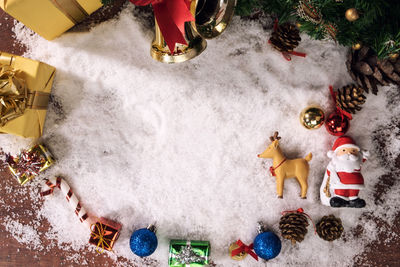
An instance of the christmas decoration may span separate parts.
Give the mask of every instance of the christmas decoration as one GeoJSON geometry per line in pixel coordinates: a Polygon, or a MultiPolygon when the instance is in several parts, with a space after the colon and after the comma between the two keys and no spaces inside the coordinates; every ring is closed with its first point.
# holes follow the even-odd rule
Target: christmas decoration
{"type": "Polygon", "coordinates": [[[333,215],[328,215],[330,216],[325,216],[318,222],[316,226],[316,230],[318,234],[319,237],[327,241],[332,241],[340,238],[343,232],[343,227],[341,219],[336,217],[333,215]]]}
{"type": "Polygon", "coordinates": [[[350,126],[349,120],[353,119],[352,118],[351,114],[343,109],[341,108],[342,102],[343,101],[339,100],[341,96],[340,92],[334,92],[333,87],[329,86],[330,93],[332,98],[335,103],[336,108],[335,112],[330,114],[327,119],[325,123],[325,126],[328,132],[332,135],[337,136],[341,136],[345,134],[348,130],[350,126]]]}
{"type": "Polygon", "coordinates": [[[158,245],[158,242],[157,237],[155,233],[155,226],[151,224],[148,228],[144,228],[134,231],[130,239],[130,247],[132,252],[138,256],[143,257],[145,257],[151,255],[156,249],[158,245]]]}
{"type": "Polygon", "coordinates": [[[273,165],[270,170],[272,176],[276,176],[277,190],[277,194],[279,198],[283,198],[283,191],[284,179],[288,178],[295,177],[299,183],[301,188],[301,198],[306,198],[308,185],[307,181],[309,170],[309,166],[308,161],[312,160],[312,155],[310,152],[303,160],[302,158],[294,159],[287,159],[284,155],[282,151],[279,146],[279,141],[278,132],[275,132],[273,136],[270,137],[271,142],[272,142],[264,152],[258,155],[258,157],[263,158],[273,158],[273,165]]]}
{"type": "Polygon", "coordinates": [[[11,66],[4,65],[0,65],[0,126],[4,126],[8,121],[21,116],[24,112],[26,106],[27,94],[27,90],[25,82],[23,79],[17,77],[18,75],[18,71],[13,69],[11,66]]]}
{"type": "Polygon", "coordinates": [[[298,46],[301,39],[298,28],[292,24],[288,23],[282,24],[283,25],[278,25],[277,21],[275,21],[274,30],[268,42],[277,50],[282,53],[282,54],[286,60],[290,61],[291,59],[290,55],[294,55],[304,57],[306,56],[306,54],[293,51],[293,49],[298,46]]]}
{"type": "Polygon", "coordinates": [[[389,54],[389,58],[392,60],[396,60],[399,56],[399,53],[392,53],[394,54],[389,54]]]}
{"type": "Polygon", "coordinates": [[[120,232],[122,226],[118,223],[104,218],[100,218],[97,222],[93,223],[96,219],[89,216],[84,207],[80,203],[78,199],[71,189],[67,182],[61,177],[54,177],[47,180],[45,184],[51,189],[49,189],[40,193],[41,197],[47,196],[53,194],[56,187],[62,191],[77,217],[79,218],[80,222],[91,230],[91,235],[89,241],[90,244],[96,245],[96,249],[100,254],[105,250],[111,251],[115,243],[119,236],[120,232]]]}
{"type": "Polygon", "coordinates": [[[91,236],[89,240],[90,244],[96,245],[96,249],[100,254],[105,250],[111,251],[114,245],[120,234],[120,231],[122,226],[118,223],[104,218],[100,218],[99,221],[91,225],[91,236]]]}
{"type": "Polygon", "coordinates": [[[351,22],[352,22],[356,21],[359,17],[359,15],[358,11],[354,8],[349,8],[351,9],[346,10],[345,15],[346,19],[351,22]]]}
{"type": "Polygon", "coordinates": [[[330,37],[332,40],[336,41],[336,37],[338,32],[338,26],[336,24],[330,23],[326,23],[322,25],[322,32],[324,32],[327,39],[328,38],[330,37]]]}
{"type": "Polygon", "coordinates": [[[9,154],[6,154],[6,161],[11,172],[17,179],[20,184],[23,185],[36,176],[41,172],[49,168],[55,162],[51,154],[44,145],[38,144],[33,146],[29,149],[21,152],[17,157],[14,157],[9,154]]]}
{"type": "Polygon", "coordinates": [[[321,40],[331,37],[341,45],[352,47],[351,46],[356,43],[361,43],[372,48],[380,59],[388,58],[391,53],[400,53],[400,38],[398,13],[400,13],[400,6],[394,0],[370,1],[362,1],[348,0],[341,2],[333,1],[301,0],[273,0],[251,1],[239,0],[237,6],[237,14],[243,16],[247,16],[256,10],[270,14],[276,15],[281,23],[294,21],[301,24],[300,31],[305,32],[315,39],[321,40]]]}
{"type": "Polygon", "coordinates": [[[297,13],[299,17],[307,21],[309,21],[315,24],[318,24],[322,22],[322,15],[320,10],[313,5],[312,1],[308,0],[300,0],[297,6],[297,13]]]}
{"type": "Polygon", "coordinates": [[[326,120],[325,124],[326,130],[327,130],[329,134],[336,136],[341,136],[345,134],[348,130],[350,126],[350,123],[348,118],[336,112],[334,112],[329,115],[326,120]]]}
{"type": "Polygon", "coordinates": [[[241,240],[239,240],[236,242],[231,244],[229,248],[229,253],[232,259],[237,260],[242,260],[249,254],[256,260],[258,261],[258,257],[253,250],[253,244],[251,244],[248,246],[244,244],[241,240]]]}
{"type": "Polygon", "coordinates": [[[354,50],[358,50],[361,49],[362,45],[361,43],[356,43],[352,45],[352,49],[354,50]]]}
{"type": "Polygon", "coordinates": [[[281,231],[282,237],[286,239],[291,240],[292,244],[303,241],[305,236],[308,232],[307,227],[309,224],[306,216],[304,213],[303,209],[299,209],[296,211],[289,211],[283,212],[283,215],[280,220],[279,224],[279,228],[281,231]]]}
{"type": "Polygon", "coordinates": [[[362,109],[361,105],[365,103],[366,98],[363,94],[364,90],[362,88],[352,84],[345,86],[337,90],[336,95],[336,105],[343,110],[350,113],[354,114],[362,109]]]}
{"type": "Polygon", "coordinates": [[[348,207],[361,208],[365,206],[366,204],[364,200],[358,197],[359,191],[364,188],[364,180],[360,170],[363,163],[370,154],[366,151],[361,151],[352,138],[347,136],[340,136],[335,142],[332,148],[328,153],[328,156],[331,160],[327,167],[320,190],[320,196],[322,204],[333,207],[348,207]]]}
{"type": "Polygon", "coordinates": [[[51,189],[41,192],[40,194],[42,197],[53,194],[55,188],[59,188],[63,193],[66,197],[66,199],[72,208],[82,224],[85,224],[89,229],[91,226],[91,220],[92,220],[87,213],[84,207],[82,207],[78,199],[72,191],[70,187],[66,181],[60,177],[53,177],[53,178],[46,180],[46,185],[51,189]]]}
{"type": "Polygon", "coordinates": [[[0,0],[0,7],[6,12],[46,39],[51,40],[57,37],[76,24],[84,20],[88,16],[102,6],[101,1],[99,0],[85,0],[84,4],[76,0],[50,1],[34,1],[34,2],[27,0],[0,0]]]}
{"type": "Polygon", "coordinates": [[[274,233],[269,231],[266,231],[263,226],[259,226],[259,233],[254,240],[253,244],[255,253],[261,258],[265,260],[269,260],[274,258],[278,256],[281,250],[282,246],[281,241],[278,236],[274,233]]]}
{"type": "Polygon", "coordinates": [[[151,47],[151,55],[154,59],[164,63],[176,63],[188,60],[202,53],[207,46],[206,39],[213,38],[221,34],[225,29],[229,23],[234,13],[234,8],[236,4],[236,0],[203,1],[201,6],[197,6],[198,0],[129,0],[134,4],[139,6],[152,5],[156,22],[155,27],[156,34],[151,47]]]}
{"type": "Polygon", "coordinates": [[[208,241],[200,241],[178,240],[171,240],[169,250],[169,266],[176,267],[199,266],[204,266],[209,264],[210,244],[208,241]]]}
{"type": "Polygon", "coordinates": [[[300,123],[307,129],[317,129],[321,127],[323,125],[325,117],[324,113],[321,108],[311,105],[313,106],[309,106],[302,110],[300,114],[300,123]]]}
{"type": "Polygon", "coordinates": [[[371,91],[373,94],[377,94],[378,90],[377,85],[384,85],[395,84],[400,85],[400,61],[397,57],[393,62],[389,59],[379,60],[375,52],[368,47],[363,46],[360,50],[353,51],[349,53],[346,65],[350,75],[355,82],[360,86],[368,93],[371,91]]]}
{"type": "Polygon", "coordinates": [[[299,44],[301,40],[301,38],[299,34],[299,30],[294,25],[289,23],[287,23],[277,26],[277,28],[272,34],[272,35],[269,40],[273,47],[279,51],[282,52],[290,52],[294,50],[299,44]]]}
{"type": "Polygon", "coordinates": [[[229,246],[229,254],[232,259],[239,261],[245,259],[247,256],[248,255],[244,250],[237,254],[233,254],[232,251],[236,251],[235,250],[240,248],[236,241],[229,246]]]}
{"type": "Polygon", "coordinates": [[[0,52],[0,133],[6,133],[18,135],[24,137],[30,137],[37,138],[41,136],[43,131],[43,126],[45,121],[49,98],[55,73],[55,68],[44,63],[21,57],[10,54],[0,52]]]}

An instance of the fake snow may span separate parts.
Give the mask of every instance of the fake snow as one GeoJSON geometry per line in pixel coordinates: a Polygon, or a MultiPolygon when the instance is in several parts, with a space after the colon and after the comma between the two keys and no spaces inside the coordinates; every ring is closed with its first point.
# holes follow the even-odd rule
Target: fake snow
{"type": "Polygon", "coordinates": [[[37,231],[34,226],[21,224],[21,223],[16,220],[13,220],[10,216],[6,216],[3,218],[3,224],[5,227],[7,231],[9,231],[12,236],[19,242],[23,244],[28,248],[40,251],[44,249],[43,245],[41,243],[38,232],[37,231]]]}
{"type": "MultiPolygon", "coordinates": [[[[97,26],[87,33],[67,33],[50,43],[17,24],[15,32],[19,39],[30,48],[27,57],[43,61],[57,68],[52,101],[48,112],[43,140],[59,161],[44,176],[62,175],[86,208],[93,216],[104,217],[123,223],[121,235],[114,248],[115,256],[123,256],[137,266],[167,266],[169,239],[211,240],[211,260],[219,266],[264,266],[248,257],[242,262],[234,262],[228,255],[229,244],[239,239],[248,244],[256,237],[257,221],[262,221],[279,236],[278,224],[282,211],[302,208],[317,222],[322,216],[333,214],[343,220],[346,238],[330,243],[315,236],[311,225],[303,242],[292,246],[290,241],[283,240],[281,255],[268,262],[268,266],[297,265],[351,265],[355,256],[384,229],[377,229],[376,224],[360,216],[366,211],[391,223],[399,209],[399,183],[388,189],[383,203],[375,204],[372,198],[379,177],[394,166],[389,162],[398,156],[400,145],[398,133],[387,131],[386,159],[380,158],[379,146],[373,142],[376,133],[400,114],[399,106],[389,104],[391,99],[387,97],[394,88],[381,88],[378,96],[369,95],[363,110],[354,116],[349,133],[362,148],[370,150],[372,156],[362,169],[367,187],[360,194],[367,202],[366,209],[334,209],[320,205],[319,189],[328,160],[326,154],[335,139],[323,128],[313,131],[305,130],[299,123],[299,111],[311,104],[320,105],[327,115],[334,110],[327,86],[341,87],[351,82],[345,67],[346,49],[331,42],[314,41],[303,35],[298,51],[308,53],[306,58],[293,57],[290,63],[266,43],[271,33],[259,24],[234,18],[228,30],[218,38],[208,41],[208,47],[203,54],[185,63],[173,65],[161,64],[151,59],[148,53],[154,30],[146,25],[145,19],[132,7],[126,7],[118,18],[97,26]],[[313,152],[307,200],[299,198],[300,188],[294,179],[285,180],[284,199],[277,199],[275,179],[270,176],[268,169],[272,161],[256,158],[269,145],[269,137],[276,130],[280,132],[282,150],[289,157],[302,157],[313,152]],[[155,253],[146,260],[135,257],[128,246],[131,232],[152,223],[157,223],[159,244],[155,253]],[[363,226],[363,233],[357,236],[351,231],[358,223],[363,226]]],[[[88,248],[89,230],[82,226],[60,192],[46,198],[37,216],[46,218],[52,226],[46,238],[55,239],[59,247],[75,250],[77,255],[88,248]]],[[[19,224],[17,220],[9,218],[5,226],[22,243],[32,242],[37,234],[31,227],[19,224]]],[[[0,136],[3,150],[14,152],[27,146],[31,140],[10,136],[0,136]]],[[[39,187],[35,181],[30,187],[39,187]]]]}

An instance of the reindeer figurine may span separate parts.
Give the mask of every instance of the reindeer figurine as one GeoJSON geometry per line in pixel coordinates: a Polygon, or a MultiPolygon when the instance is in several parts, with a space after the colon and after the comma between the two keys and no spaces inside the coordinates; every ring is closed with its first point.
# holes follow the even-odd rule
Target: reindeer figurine
{"type": "Polygon", "coordinates": [[[305,158],[289,159],[286,158],[283,153],[279,146],[279,139],[282,139],[278,136],[278,132],[275,132],[273,136],[270,137],[271,142],[272,142],[264,152],[258,155],[258,157],[263,158],[273,158],[273,166],[270,167],[270,171],[272,176],[276,176],[277,189],[277,193],[279,198],[283,198],[284,179],[289,178],[295,177],[299,183],[301,188],[301,198],[305,199],[307,194],[308,185],[307,180],[309,172],[309,166],[308,161],[312,160],[312,153],[309,153],[305,158]]]}

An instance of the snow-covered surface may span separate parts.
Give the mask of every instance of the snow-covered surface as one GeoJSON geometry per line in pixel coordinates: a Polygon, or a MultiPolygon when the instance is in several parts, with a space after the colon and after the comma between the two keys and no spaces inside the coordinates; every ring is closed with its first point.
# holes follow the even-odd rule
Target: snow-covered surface
{"type": "MultiPolygon", "coordinates": [[[[400,111],[398,105],[388,105],[390,87],[382,88],[378,96],[369,95],[362,111],[354,117],[349,134],[356,139],[360,146],[371,151],[370,160],[362,167],[367,188],[360,193],[367,202],[366,209],[333,209],[319,204],[319,189],[328,160],[326,154],[335,139],[323,128],[313,131],[305,130],[299,122],[299,112],[309,104],[318,104],[329,114],[334,109],[327,86],[339,87],[351,82],[344,64],[347,50],[330,42],[312,41],[305,34],[297,50],[308,54],[306,58],[294,57],[290,63],[266,43],[270,34],[258,22],[243,21],[236,17],[222,36],[208,42],[208,47],[202,55],[186,63],[173,65],[162,64],[150,59],[149,48],[153,33],[133,7],[127,7],[117,19],[100,24],[87,33],[68,33],[52,42],[45,41],[17,23],[15,31],[17,36],[29,49],[25,56],[46,62],[58,68],[53,90],[54,98],[48,112],[43,140],[59,161],[40,178],[61,174],[65,178],[88,211],[93,215],[119,221],[124,227],[111,257],[122,256],[138,266],[146,266],[145,262],[131,253],[128,241],[133,230],[157,222],[159,246],[151,257],[157,266],[167,266],[169,239],[174,238],[211,240],[211,258],[219,266],[264,266],[248,257],[244,262],[232,262],[227,252],[229,244],[239,238],[250,244],[256,235],[257,221],[263,221],[273,231],[279,234],[278,223],[282,210],[292,210],[302,207],[316,222],[324,215],[334,214],[342,219],[346,234],[346,241],[327,242],[314,235],[311,225],[303,243],[292,246],[290,241],[283,240],[282,252],[277,258],[268,262],[268,266],[281,266],[285,264],[325,266],[350,265],[354,256],[362,252],[365,245],[376,237],[381,230],[373,222],[360,217],[363,212],[371,211],[379,218],[392,224],[399,205],[399,185],[389,188],[382,205],[375,205],[372,197],[377,180],[388,168],[377,155],[380,148],[373,141],[373,132],[387,125],[400,111]],[[277,199],[275,179],[267,172],[272,161],[256,158],[269,144],[269,136],[276,130],[280,132],[282,149],[288,157],[302,157],[313,152],[307,200],[299,198],[299,186],[294,179],[286,180],[283,199],[277,199]],[[351,231],[361,218],[364,229],[361,235],[353,236],[351,231]]],[[[95,248],[88,245],[89,231],[81,225],[60,192],[45,199],[36,217],[48,219],[51,227],[46,237],[55,240],[57,246],[77,251],[70,259],[86,263],[81,251],[95,248]]],[[[44,249],[38,240],[38,225],[24,225],[13,215],[5,219],[6,228],[18,241],[35,249],[44,249]]],[[[1,134],[0,139],[2,149],[15,153],[31,141],[1,134]]],[[[388,131],[386,158],[393,159],[398,156],[400,145],[397,133],[388,131]]],[[[37,179],[28,186],[36,189],[44,183],[37,179]]],[[[36,194],[32,201],[42,202],[36,194]]]]}

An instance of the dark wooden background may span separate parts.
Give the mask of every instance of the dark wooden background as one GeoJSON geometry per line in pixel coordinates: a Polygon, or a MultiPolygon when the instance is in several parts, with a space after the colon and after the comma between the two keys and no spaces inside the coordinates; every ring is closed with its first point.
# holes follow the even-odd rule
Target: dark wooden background
{"type": "MultiPolygon", "coordinates": [[[[90,266],[115,266],[115,261],[109,258],[106,253],[100,254],[86,250],[82,252],[81,258],[77,260],[72,260],[77,251],[69,250],[62,250],[55,246],[53,241],[46,238],[44,234],[40,235],[41,244],[52,247],[49,251],[46,249],[37,251],[29,245],[19,243],[6,229],[4,225],[6,217],[17,218],[24,218],[20,223],[27,224],[36,219],[33,211],[40,207],[30,202],[28,189],[17,184],[4,166],[0,171],[0,261],[0,267],[5,266],[82,266],[83,259],[90,266]],[[24,201],[19,201],[19,195],[24,195],[24,201]],[[18,194],[10,193],[18,191],[18,194]]],[[[355,266],[400,266],[400,213],[394,225],[390,225],[376,218],[370,212],[362,215],[369,220],[377,222],[379,227],[383,227],[386,231],[379,235],[377,239],[367,246],[362,254],[357,256],[355,260],[355,266]]],[[[16,41],[12,29],[14,25],[14,19],[6,14],[0,8],[0,51],[22,55],[26,49],[24,45],[16,41]]],[[[109,19],[117,15],[123,6],[125,0],[117,0],[112,6],[106,7],[92,14],[89,19],[72,29],[73,30],[85,31],[95,24],[109,19]]],[[[388,188],[398,182],[398,170],[391,174],[382,176],[375,189],[374,202],[381,203],[388,188]]],[[[49,228],[48,222],[44,218],[40,223],[39,231],[46,233],[49,228]]],[[[357,225],[354,232],[357,236],[363,234],[363,225],[357,225]]],[[[400,158],[392,165],[399,170],[400,158]]],[[[385,147],[385,142],[378,137],[376,141],[385,147]]],[[[391,127],[395,130],[400,127],[394,123],[391,127]]],[[[125,261],[122,257],[117,261],[125,261]]]]}

